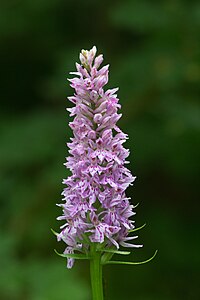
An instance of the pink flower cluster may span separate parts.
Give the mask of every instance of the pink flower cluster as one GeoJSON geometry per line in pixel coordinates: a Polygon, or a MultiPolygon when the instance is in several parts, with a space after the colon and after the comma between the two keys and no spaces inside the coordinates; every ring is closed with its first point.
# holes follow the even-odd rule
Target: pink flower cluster
{"type": "MultiPolygon", "coordinates": [[[[58,241],[63,240],[67,245],[64,253],[74,253],[74,250],[88,251],[90,243],[100,243],[106,248],[110,248],[114,246],[118,249],[120,245],[126,247],[140,247],[140,245],[134,245],[126,242],[137,237],[128,237],[128,231],[134,227],[133,222],[129,218],[134,215],[133,208],[125,194],[126,188],[131,185],[135,178],[125,166],[129,151],[122,146],[128,137],[119,128],[116,124],[122,115],[117,113],[121,106],[120,105],[116,94],[117,88],[104,91],[103,87],[108,83],[108,70],[109,64],[99,69],[103,59],[102,54],[96,57],[96,47],[94,46],[90,51],[82,50],[80,54],[80,58],[81,64],[76,64],[77,72],[70,72],[78,77],[69,80],[71,87],[75,89],[75,95],[67,98],[75,105],[71,108],[67,109],[74,118],[69,125],[73,131],[74,136],[68,144],[70,156],[66,160],[65,166],[71,171],[72,175],[62,181],[66,186],[62,192],[64,204],[59,204],[63,210],[63,215],[57,218],[60,220],[65,220],[65,224],[61,226],[62,231],[57,236],[58,241]]],[[[74,259],[68,258],[68,268],[72,267],[74,259]]]]}

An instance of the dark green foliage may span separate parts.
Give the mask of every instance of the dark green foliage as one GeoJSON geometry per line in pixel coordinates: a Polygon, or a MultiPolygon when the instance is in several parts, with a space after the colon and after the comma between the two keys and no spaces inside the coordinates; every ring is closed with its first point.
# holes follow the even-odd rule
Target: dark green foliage
{"type": "Polygon", "coordinates": [[[0,251],[1,257],[0,280],[0,299],[7,300],[90,300],[90,295],[88,262],[77,261],[73,269],[69,271],[65,269],[65,261],[57,256],[52,249],[56,248],[61,254],[65,246],[57,243],[49,228],[59,231],[58,224],[55,219],[62,211],[54,205],[61,202],[62,179],[69,174],[62,165],[68,152],[65,146],[71,135],[68,125],[69,118],[64,108],[69,105],[65,100],[66,95],[71,95],[72,91],[66,80],[69,72],[75,70],[74,64],[78,59],[78,53],[82,48],[87,49],[95,45],[105,58],[105,63],[110,63],[110,78],[109,87],[120,87],[119,95],[123,116],[120,125],[130,138],[126,145],[131,150],[130,161],[130,168],[138,178],[134,187],[128,190],[128,196],[132,197],[133,204],[140,203],[137,208],[136,226],[147,222],[147,227],[138,232],[139,242],[145,245],[144,249],[138,249],[126,260],[133,261],[141,261],[151,256],[155,249],[159,250],[157,257],[151,262],[143,266],[104,266],[107,299],[176,300],[190,299],[195,300],[200,299],[199,284],[199,261],[200,246],[198,229],[199,223],[198,180],[199,176],[200,130],[200,2],[195,0],[187,1],[172,0],[160,1],[135,0],[121,1],[23,0],[3,0],[0,4],[0,54],[1,76],[0,129],[0,190],[1,212],[0,251]]]}

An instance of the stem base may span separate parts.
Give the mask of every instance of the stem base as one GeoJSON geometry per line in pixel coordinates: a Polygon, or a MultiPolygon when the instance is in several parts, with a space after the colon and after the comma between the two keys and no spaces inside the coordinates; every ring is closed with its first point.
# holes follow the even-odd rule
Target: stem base
{"type": "Polygon", "coordinates": [[[103,293],[102,274],[101,256],[101,252],[97,252],[96,249],[96,245],[94,244],[95,245],[91,245],[90,253],[91,255],[90,264],[90,268],[91,284],[92,290],[93,300],[103,300],[103,293]]]}

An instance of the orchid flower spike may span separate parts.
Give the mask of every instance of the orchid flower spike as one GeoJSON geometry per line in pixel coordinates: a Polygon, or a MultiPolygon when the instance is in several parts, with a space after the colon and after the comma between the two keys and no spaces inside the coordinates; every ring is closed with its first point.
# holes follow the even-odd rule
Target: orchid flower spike
{"type": "Polygon", "coordinates": [[[133,205],[131,205],[125,193],[128,186],[133,184],[135,178],[126,166],[129,154],[129,150],[124,148],[123,144],[127,140],[128,136],[118,127],[117,122],[122,115],[117,112],[121,107],[116,93],[118,88],[105,90],[104,88],[108,81],[109,65],[99,68],[104,59],[102,55],[96,56],[97,50],[95,46],[90,50],[82,50],[80,54],[80,64],[76,62],[76,67],[77,71],[70,74],[76,74],[75,78],[69,79],[70,85],[75,91],[74,95],[67,98],[73,103],[73,107],[68,109],[73,120],[69,124],[73,132],[73,136],[68,144],[69,150],[69,154],[64,165],[71,171],[71,176],[63,180],[65,187],[62,193],[63,197],[63,203],[58,205],[62,208],[63,214],[57,219],[64,221],[60,233],[56,234],[58,241],[64,241],[66,248],[64,252],[68,260],[67,267],[72,268],[75,258],[78,258],[77,252],[87,255],[90,251],[91,245],[95,244],[98,248],[110,255],[109,251],[113,251],[117,252],[120,246],[137,248],[143,245],[133,244],[129,241],[138,237],[136,236],[129,237],[128,234],[135,228],[134,221],[129,218],[135,214],[133,205]]]}

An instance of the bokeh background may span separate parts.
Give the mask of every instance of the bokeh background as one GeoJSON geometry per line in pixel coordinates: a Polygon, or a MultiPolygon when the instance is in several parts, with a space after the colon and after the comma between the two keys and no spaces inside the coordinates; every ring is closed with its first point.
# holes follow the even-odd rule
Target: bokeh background
{"type": "Polygon", "coordinates": [[[193,0],[138,1],[94,0],[0,0],[0,63],[1,67],[0,138],[0,199],[1,203],[0,232],[0,300],[91,300],[88,262],[77,262],[72,270],[67,270],[65,259],[58,257],[53,251],[54,247],[61,252],[64,248],[64,244],[57,243],[49,228],[59,229],[60,223],[55,219],[62,211],[55,205],[61,201],[62,181],[69,174],[62,165],[67,154],[66,143],[72,134],[68,126],[69,118],[65,109],[68,105],[65,97],[74,93],[66,80],[69,72],[75,70],[74,65],[82,48],[89,49],[96,44],[99,53],[104,53],[105,64],[110,63],[110,80],[108,87],[120,87],[119,94],[123,116],[119,125],[130,136],[126,146],[131,149],[130,168],[137,177],[134,187],[127,190],[134,204],[141,203],[137,208],[136,225],[148,224],[139,234],[139,242],[144,244],[144,248],[136,250],[128,259],[134,261],[144,260],[152,255],[156,249],[160,250],[155,260],[146,265],[134,266],[105,266],[104,271],[106,300],[132,299],[145,300],[195,300],[200,299],[199,281],[200,277],[199,202],[198,195],[199,186],[200,120],[200,2],[193,0]]]}

